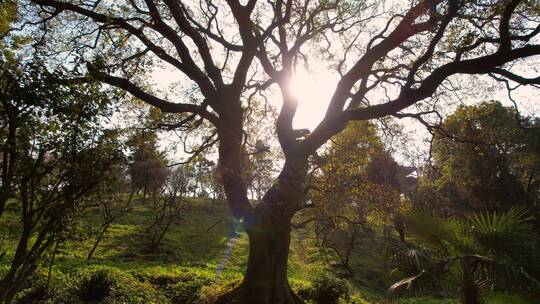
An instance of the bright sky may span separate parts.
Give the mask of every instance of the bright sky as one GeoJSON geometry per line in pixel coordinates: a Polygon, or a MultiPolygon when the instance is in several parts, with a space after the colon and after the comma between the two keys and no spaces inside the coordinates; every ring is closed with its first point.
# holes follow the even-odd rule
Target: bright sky
{"type": "MultiPolygon", "coordinates": [[[[306,128],[313,130],[322,119],[338,81],[338,75],[325,69],[325,65],[319,67],[313,67],[308,70],[302,67],[297,69],[292,85],[293,90],[299,101],[299,106],[294,121],[295,129],[306,128]]],[[[398,155],[394,155],[399,162],[409,165],[411,160],[407,155],[420,153],[428,150],[428,145],[426,141],[429,137],[427,130],[420,124],[410,119],[399,120],[404,125],[404,131],[408,133],[414,144],[409,143],[399,147],[395,146],[395,151],[399,151],[398,155]]],[[[481,100],[496,99],[508,106],[512,105],[509,101],[505,89],[489,90],[491,89],[482,90],[480,85],[478,89],[478,94],[471,97],[456,94],[456,104],[461,103],[471,104],[481,100]]],[[[518,100],[522,115],[539,115],[540,105],[534,100],[538,93],[533,89],[525,87],[515,93],[514,97],[518,100]]],[[[170,85],[175,82],[182,81],[183,77],[178,71],[156,70],[152,78],[159,89],[164,91],[171,90],[170,85]]],[[[269,102],[278,109],[281,107],[281,95],[278,89],[275,87],[269,91],[269,102]]],[[[480,81],[493,84],[494,80],[485,78],[480,81]]]]}
{"type": "MultiPolygon", "coordinates": [[[[307,128],[311,130],[321,121],[324,116],[325,112],[338,80],[337,76],[331,73],[315,70],[308,71],[304,68],[299,68],[296,72],[291,85],[294,92],[299,101],[299,106],[293,124],[296,129],[307,128]]],[[[281,98],[279,92],[275,92],[272,97],[270,102],[279,109],[281,105],[281,98]]]]}

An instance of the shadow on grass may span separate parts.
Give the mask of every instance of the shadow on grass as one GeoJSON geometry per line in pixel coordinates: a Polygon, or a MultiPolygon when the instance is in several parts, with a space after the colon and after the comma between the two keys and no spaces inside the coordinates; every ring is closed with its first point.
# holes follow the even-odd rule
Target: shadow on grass
{"type": "MultiPolygon", "coordinates": [[[[187,210],[183,211],[171,226],[159,248],[151,248],[148,235],[144,233],[145,228],[152,222],[152,214],[149,206],[135,205],[132,211],[112,225],[97,249],[93,258],[93,263],[102,263],[107,261],[128,262],[158,262],[166,264],[204,266],[208,264],[218,264],[223,258],[223,254],[234,228],[229,211],[224,205],[216,206],[210,211],[210,204],[195,203],[187,210]]],[[[94,242],[95,237],[89,237],[83,241],[73,242],[66,244],[63,252],[74,258],[84,259],[94,242]]],[[[99,217],[93,215],[85,219],[88,225],[100,226],[99,217]]],[[[246,255],[241,251],[235,250],[235,255],[246,255]]]]}

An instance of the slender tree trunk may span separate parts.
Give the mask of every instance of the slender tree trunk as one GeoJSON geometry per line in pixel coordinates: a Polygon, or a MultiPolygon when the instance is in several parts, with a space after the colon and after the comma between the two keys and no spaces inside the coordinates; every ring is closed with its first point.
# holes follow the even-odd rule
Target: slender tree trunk
{"type": "Polygon", "coordinates": [[[356,241],[357,237],[357,233],[356,229],[353,229],[352,235],[350,238],[346,248],[345,255],[343,261],[343,267],[348,271],[349,275],[353,276],[354,275],[354,271],[350,264],[350,258],[352,253],[355,246],[356,241]]]}
{"type": "Polygon", "coordinates": [[[155,251],[158,248],[163,240],[164,237],[169,230],[173,220],[172,215],[171,217],[167,219],[167,222],[165,226],[160,230],[162,231],[156,232],[156,236],[152,239],[152,247],[155,251]]]}
{"type": "Polygon", "coordinates": [[[47,282],[46,286],[47,292],[49,292],[51,280],[52,278],[52,271],[59,245],[60,241],[57,241],[55,244],[52,255],[49,265],[47,278],[47,282]]]}
{"type": "Polygon", "coordinates": [[[144,184],[143,190],[143,194],[142,203],[143,205],[146,204],[147,188],[146,184],[145,186],[144,184]]]}
{"type": "Polygon", "coordinates": [[[106,232],[110,226],[110,223],[106,223],[103,228],[102,230],[96,239],[93,246],[88,254],[87,259],[87,261],[90,261],[92,258],[94,253],[101,241],[106,232]]]}
{"type": "Polygon", "coordinates": [[[18,290],[20,286],[17,282],[17,277],[20,272],[20,270],[24,264],[31,232],[31,226],[28,220],[23,222],[23,230],[20,237],[15,253],[14,257],[11,262],[10,269],[0,281],[0,304],[10,303],[15,293],[15,290],[18,290]]]}
{"type": "Polygon", "coordinates": [[[17,125],[16,123],[17,115],[10,114],[9,117],[8,132],[8,136],[6,142],[6,148],[2,152],[3,161],[2,164],[2,185],[0,188],[0,218],[4,212],[8,200],[13,194],[12,186],[12,182],[15,171],[16,159],[17,159],[16,138],[17,125]]]}
{"type": "Polygon", "coordinates": [[[480,291],[475,281],[475,273],[478,266],[478,261],[467,258],[461,259],[461,264],[463,271],[463,279],[461,288],[462,302],[465,304],[482,304],[481,298],[480,291]]]}

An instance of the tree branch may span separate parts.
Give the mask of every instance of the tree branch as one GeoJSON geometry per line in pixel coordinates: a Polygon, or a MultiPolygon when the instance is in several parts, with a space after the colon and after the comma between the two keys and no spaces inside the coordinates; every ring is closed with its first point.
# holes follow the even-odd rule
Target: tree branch
{"type": "Polygon", "coordinates": [[[209,112],[203,107],[194,104],[174,103],[164,100],[146,92],[133,83],[126,79],[107,74],[98,70],[88,62],[87,67],[90,75],[99,80],[112,86],[120,88],[128,92],[147,103],[158,108],[164,112],[171,113],[194,113],[208,120],[215,125],[219,125],[219,118],[213,114],[209,112]]]}

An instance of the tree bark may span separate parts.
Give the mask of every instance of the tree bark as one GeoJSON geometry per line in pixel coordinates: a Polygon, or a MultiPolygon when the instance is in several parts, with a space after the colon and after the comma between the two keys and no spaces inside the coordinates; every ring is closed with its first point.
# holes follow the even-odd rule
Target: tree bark
{"type": "Polygon", "coordinates": [[[290,218],[281,218],[273,216],[269,209],[264,209],[267,211],[258,212],[256,224],[248,230],[249,242],[250,242],[248,263],[244,279],[240,287],[232,292],[221,297],[216,303],[221,304],[291,304],[304,303],[301,299],[294,294],[289,284],[287,276],[287,267],[290,239],[290,218]]]}
{"type": "Polygon", "coordinates": [[[462,300],[464,304],[481,304],[479,291],[477,287],[473,282],[462,287],[462,300]]]}
{"type": "Polygon", "coordinates": [[[221,297],[216,303],[221,304],[295,304],[304,302],[292,291],[287,276],[287,269],[292,218],[298,209],[305,195],[303,189],[306,176],[307,164],[306,158],[286,163],[276,183],[265,195],[262,201],[255,209],[251,218],[245,221],[245,226],[249,239],[249,253],[246,274],[240,287],[232,292],[221,297]]]}

